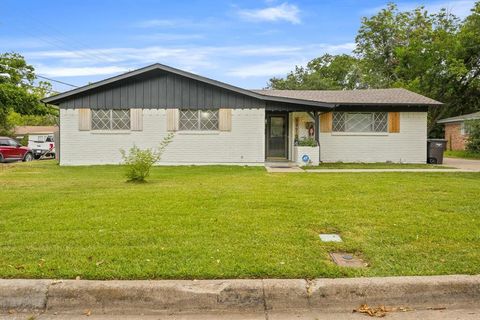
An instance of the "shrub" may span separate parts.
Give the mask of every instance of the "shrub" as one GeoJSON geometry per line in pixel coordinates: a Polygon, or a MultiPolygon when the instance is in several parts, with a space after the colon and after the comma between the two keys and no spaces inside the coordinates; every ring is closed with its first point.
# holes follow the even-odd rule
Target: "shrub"
{"type": "Polygon", "coordinates": [[[316,147],[317,145],[317,143],[315,139],[313,138],[301,138],[303,139],[299,140],[297,145],[300,146],[316,147]]]}
{"type": "Polygon", "coordinates": [[[468,133],[468,137],[466,147],[467,150],[474,153],[480,153],[480,120],[468,120],[470,121],[466,121],[465,125],[468,133]]]}
{"type": "Polygon", "coordinates": [[[149,176],[151,167],[160,160],[163,153],[168,144],[173,140],[173,134],[169,134],[169,135],[165,137],[158,148],[154,149],[141,149],[134,145],[128,152],[128,153],[124,150],[120,150],[122,155],[123,163],[126,169],[125,174],[127,181],[132,182],[145,182],[145,179],[149,176]]]}

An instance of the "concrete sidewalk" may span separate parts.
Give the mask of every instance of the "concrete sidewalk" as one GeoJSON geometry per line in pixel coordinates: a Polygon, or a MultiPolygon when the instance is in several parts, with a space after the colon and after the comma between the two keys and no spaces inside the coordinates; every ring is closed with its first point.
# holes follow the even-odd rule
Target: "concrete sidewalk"
{"type": "Polygon", "coordinates": [[[480,172],[480,169],[308,169],[304,172],[321,173],[368,173],[366,172],[374,173],[397,172],[403,172],[432,173],[437,173],[441,172],[441,173],[464,172],[480,172]]]}
{"type": "Polygon", "coordinates": [[[43,313],[47,315],[64,314],[81,315],[87,310],[92,315],[157,315],[219,313],[250,315],[283,314],[317,312],[321,310],[322,314],[335,313],[349,313],[362,304],[373,306],[403,307],[414,310],[426,310],[430,308],[467,309],[478,305],[480,298],[480,276],[456,275],[452,276],[322,279],[309,280],[297,279],[277,279],[191,280],[130,281],[46,280],[0,280],[0,310],[16,313],[27,312],[43,313]]]}
{"type": "Polygon", "coordinates": [[[444,158],[443,166],[452,167],[460,169],[469,170],[480,171],[480,160],[463,159],[459,158],[444,158]]]}

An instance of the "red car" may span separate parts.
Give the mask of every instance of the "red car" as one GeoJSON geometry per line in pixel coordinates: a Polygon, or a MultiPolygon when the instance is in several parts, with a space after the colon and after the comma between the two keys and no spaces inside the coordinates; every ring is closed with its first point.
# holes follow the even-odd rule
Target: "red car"
{"type": "Polygon", "coordinates": [[[23,147],[19,142],[11,138],[7,137],[0,137],[0,162],[17,161],[32,161],[34,157],[31,149],[27,147],[23,147]]]}

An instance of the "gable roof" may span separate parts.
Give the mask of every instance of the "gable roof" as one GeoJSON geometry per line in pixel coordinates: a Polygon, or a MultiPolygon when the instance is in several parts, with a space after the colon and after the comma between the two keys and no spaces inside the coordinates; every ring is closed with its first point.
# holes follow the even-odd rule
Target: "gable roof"
{"type": "Polygon", "coordinates": [[[258,93],[274,97],[281,97],[306,100],[315,101],[321,101],[338,105],[441,105],[442,103],[421,95],[402,88],[393,88],[391,89],[379,89],[345,90],[251,90],[258,93]]]}
{"type": "Polygon", "coordinates": [[[333,105],[320,101],[297,99],[286,97],[281,97],[269,96],[249,90],[238,87],[222,82],[205,77],[168,66],[157,63],[132,71],[96,82],[84,86],[42,99],[42,102],[52,104],[58,104],[67,99],[71,99],[78,95],[83,94],[89,91],[130,78],[144,74],[151,71],[158,70],[181,76],[227,90],[261,100],[278,102],[302,104],[314,106],[327,107],[334,107],[333,105]]]}
{"type": "MultiPolygon", "coordinates": [[[[182,77],[188,80],[193,80],[234,94],[248,97],[250,100],[254,99],[268,103],[278,103],[318,107],[318,109],[328,110],[341,105],[361,105],[419,106],[442,105],[439,102],[416,93],[403,89],[374,89],[341,91],[343,90],[248,90],[168,66],[157,63],[142,68],[96,82],[62,93],[42,99],[42,102],[57,105],[61,104],[71,106],[77,107],[76,101],[80,101],[85,96],[127,82],[131,79],[139,79],[146,78],[153,73],[160,72],[182,77]]],[[[150,106],[156,104],[150,102],[150,106]]]]}
{"type": "Polygon", "coordinates": [[[442,119],[436,122],[440,124],[445,123],[458,122],[462,122],[467,120],[471,120],[480,119],[480,111],[474,113],[463,115],[453,117],[442,119]]]}

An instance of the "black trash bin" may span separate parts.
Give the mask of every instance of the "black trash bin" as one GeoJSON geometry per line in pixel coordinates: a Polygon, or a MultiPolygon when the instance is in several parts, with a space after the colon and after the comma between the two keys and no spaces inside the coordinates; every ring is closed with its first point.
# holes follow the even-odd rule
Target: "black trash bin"
{"type": "Polygon", "coordinates": [[[442,164],[443,162],[443,156],[444,152],[446,149],[447,140],[441,139],[428,139],[427,142],[427,162],[431,164],[442,164]]]}

